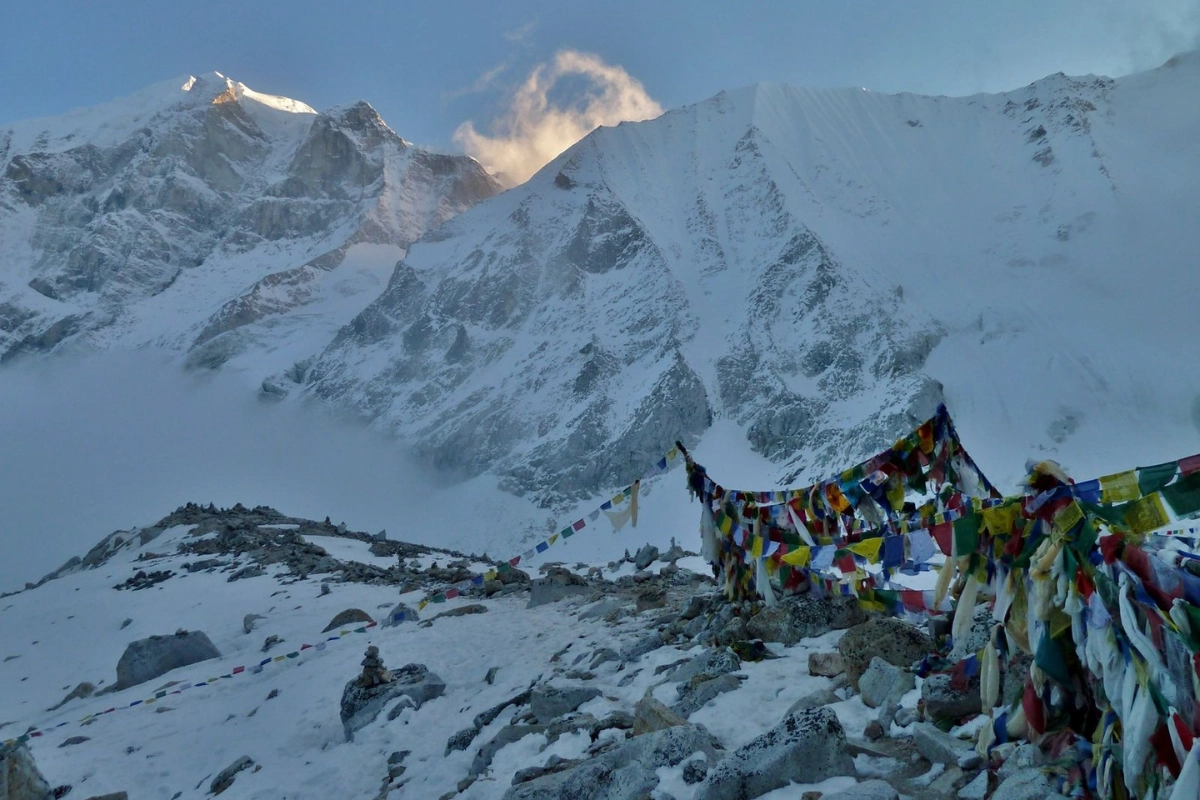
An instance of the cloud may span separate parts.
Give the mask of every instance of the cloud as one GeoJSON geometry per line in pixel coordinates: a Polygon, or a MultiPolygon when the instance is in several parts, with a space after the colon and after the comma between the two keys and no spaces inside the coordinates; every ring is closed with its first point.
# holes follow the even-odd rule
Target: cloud
{"type": "Polygon", "coordinates": [[[518,542],[495,537],[479,542],[477,519],[503,519],[504,530],[520,531],[546,515],[525,502],[498,494],[486,481],[475,481],[468,490],[411,459],[394,441],[361,425],[334,419],[320,409],[302,404],[261,402],[239,377],[224,373],[185,373],[174,362],[152,353],[102,353],[6,367],[0,374],[0,588],[1,593],[35,581],[115,530],[151,524],[188,501],[230,506],[268,504],[287,514],[346,522],[351,529],[372,532],[386,527],[391,538],[507,554],[518,542]]]}
{"type": "Polygon", "coordinates": [[[530,36],[537,26],[537,20],[533,19],[513,30],[504,32],[503,37],[512,44],[525,44],[530,36]]]}
{"type": "Polygon", "coordinates": [[[552,63],[538,65],[513,95],[507,109],[490,125],[492,136],[479,132],[472,121],[464,122],[455,132],[454,139],[469,154],[514,185],[523,182],[548,162],[599,126],[653,118],[663,113],[662,107],[649,96],[642,84],[619,66],[609,65],[596,55],[569,50],[558,51],[552,63]],[[566,78],[583,78],[587,88],[566,102],[558,102],[551,94],[566,78]]]}

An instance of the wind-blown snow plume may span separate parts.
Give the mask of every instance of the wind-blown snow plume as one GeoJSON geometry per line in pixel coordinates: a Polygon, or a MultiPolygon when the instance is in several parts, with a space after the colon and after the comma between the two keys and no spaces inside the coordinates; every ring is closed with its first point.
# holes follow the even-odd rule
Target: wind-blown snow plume
{"type": "Polygon", "coordinates": [[[552,63],[538,65],[515,93],[508,109],[492,126],[492,136],[477,131],[472,121],[465,122],[455,131],[454,139],[470,154],[513,185],[523,182],[547,162],[599,126],[654,118],[663,113],[662,107],[650,97],[641,83],[619,66],[609,65],[596,55],[563,49],[557,53],[552,63]],[[567,105],[560,105],[550,98],[551,91],[567,76],[580,76],[589,82],[590,88],[582,97],[567,105]]]}

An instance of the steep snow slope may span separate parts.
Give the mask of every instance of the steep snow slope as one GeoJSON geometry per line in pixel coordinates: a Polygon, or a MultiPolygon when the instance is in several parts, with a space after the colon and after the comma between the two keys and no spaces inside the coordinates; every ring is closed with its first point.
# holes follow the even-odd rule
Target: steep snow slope
{"type": "Polygon", "coordinates": [[[813,91],[768,84],[731,92],[651,121],[597,130],[520,187],[472,210],[410,250],[381,296],[341,332],[308,374],[309,391],[398,432],[439,465],[475,474],[498,470],[510,488],[550,505],[620,483],[678,436],[692,442],[718,417],[743,427],[751,447],[775,461],[780,481],[815,478],[876,451],[945,399],[997,481],[1015,480],[1027,455],[1058,455],[1081,473],[1200,450],[1200,379],[1193,374],[1199,228],[1200,112],[1189,100],[1200,85],[1200,55],[1191,54],[1129,79],[1050,77],[1015,92],[959,98],[883,95],[860,90],[813,91]]]}
{"type": "Polygon", "coordinates": [[[123,100],[56,118],[19,123],[0,133],[0,359],[57,349],[163,347],[188,356],[189,364],[212,367],[241,359],[258,381],[320,351],[334,332],[380,290],[398,257],[426,231],[499,190],[494,180],[469,158],[430,153],[401,140],[365,102],[320,114],[298,101],[258,93],[217,73],[158,84],[123,100]]]}

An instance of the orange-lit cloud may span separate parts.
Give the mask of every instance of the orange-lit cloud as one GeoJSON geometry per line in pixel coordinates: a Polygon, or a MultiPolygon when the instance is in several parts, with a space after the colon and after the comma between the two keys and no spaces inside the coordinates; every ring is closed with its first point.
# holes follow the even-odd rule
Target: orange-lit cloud
{"type": "Polygon", "coordinates": [[[523,182],[549,161],[599,126],[654,118],[663,112],[662,107],[650,97],[641,83],[620,67],[608,64],[596,55],[569,50],[559,51],[551,63],[538,65],[514,94],[508,107],[491,125],[491,135],[477,131],[473,122],[464,122],[455,132],[454,139],[472,156],[513,186],[523,182]],[[588,85],[582,95],[560,104],[550,98],[551,90],[566,77],[582,77],[588,85]]]}

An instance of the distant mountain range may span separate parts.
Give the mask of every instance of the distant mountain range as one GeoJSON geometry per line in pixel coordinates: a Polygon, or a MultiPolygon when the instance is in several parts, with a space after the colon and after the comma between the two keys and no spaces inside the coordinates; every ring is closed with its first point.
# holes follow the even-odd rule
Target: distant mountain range
{"type": "Polygon", "coordinates": [[[497,475],[503,487],[550,508],[581,500],[642,473],[676,438],[695,443],[717,419],[735,423],[751,449],[775,462],[780,483],[815,478],[877,451],[946,401],[986,470],[991,459],[1016,472],[1030,453],[1103,463],[1111,446],[1150,436],[1183,454],[1200,448],[1200,374],[1195,371],[1200,220],[1200,55],[1193,52],[1150,72],[1119,79],[1054,75],[1011,93],[954,98],[761,85],[725,93],[650,121],[596,130],[515,190],[505,192],[474,160],[422,151],[393,134],[366,103],[318,115],[299,102],[261,95],[217,74],[159,86],[109,106],[0,131],[0,354],[7,360],[81,348],[164,347],[189,367],[238,368],[268,395],[296,402],[313,396],[399,436],[433,464],[462,476],[497,475]]]}

